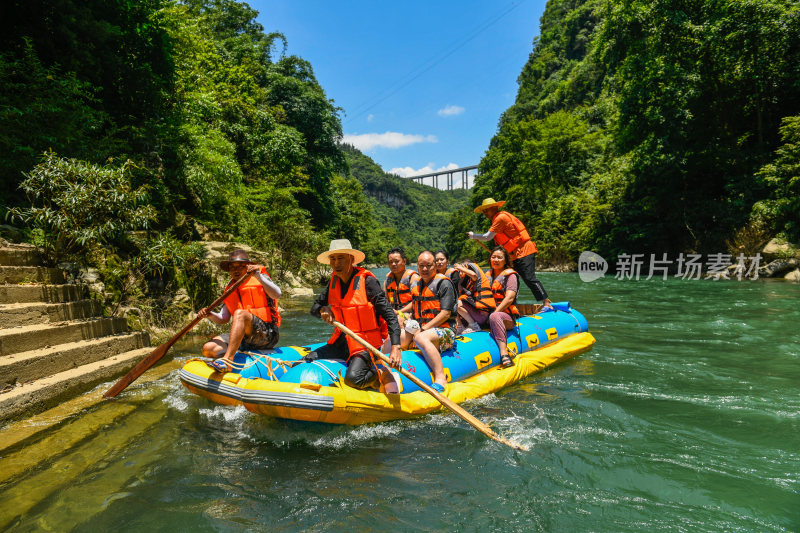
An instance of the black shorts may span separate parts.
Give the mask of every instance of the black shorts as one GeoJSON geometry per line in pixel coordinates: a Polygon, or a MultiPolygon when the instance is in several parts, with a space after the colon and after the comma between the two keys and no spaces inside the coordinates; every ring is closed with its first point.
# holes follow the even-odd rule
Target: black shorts
{"type": "MultiPolygon", "coordinates": [[[[277,343],[279,339],[279,330],[273,324],[264,322],[260,317],[251,314],[252,322],[252,330],[251,334],[244,337],[238,350],[261,350],[273,348],[277,343]]],[[[221,336],[228,345],[230,334],[227,333],[221,336]]]]}

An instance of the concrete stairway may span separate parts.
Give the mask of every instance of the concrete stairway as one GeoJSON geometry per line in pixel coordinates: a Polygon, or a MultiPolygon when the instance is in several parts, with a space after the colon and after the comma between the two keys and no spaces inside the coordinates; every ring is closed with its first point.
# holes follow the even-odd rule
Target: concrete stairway
{"type": "Polygon", "coordinates": [[[65,278],[61,270],[43,267],[39,256],[34,247],[26,245],[8,245],[0,248],[0,423],[36,414],[72,396],[85,392],[99,383],[110,380],[125,373],[150,352],[147,332],[129,332],[124,318],[103,318],[103,308],[97,301],[91,299],[85,286],[64,284],[65,278]]]}

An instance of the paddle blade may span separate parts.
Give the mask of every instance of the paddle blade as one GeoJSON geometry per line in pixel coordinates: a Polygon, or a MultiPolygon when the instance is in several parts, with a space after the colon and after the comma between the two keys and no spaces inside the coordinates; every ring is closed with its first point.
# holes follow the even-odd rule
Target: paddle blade
{"type": "Polygon", "coordinates": [[[102,395],[107,399],[114,397],[127,387],[166,354],[172,343],[165,343],[158,347],[140,362],[130,371],[124,376],[107,391],[102,395]]]}

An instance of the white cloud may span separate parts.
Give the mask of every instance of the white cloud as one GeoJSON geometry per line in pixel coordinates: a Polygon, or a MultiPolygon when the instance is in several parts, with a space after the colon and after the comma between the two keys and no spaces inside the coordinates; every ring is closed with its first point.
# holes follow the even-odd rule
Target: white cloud
{"type": "Polygon", "coordinates": [[[423,135],[407,134],[388,131],[384,133],[350,134],[345,134],[342,139],[344,143],[350,144],[363,151],[368,151],[378,147],[395,149],[419,143],[438,143],[437,137],[433,135],[423,135]]]}
{"type": "Polygon", "coordinates": [[[389,173],[398,175],[402,177],[410,177],[444,171],[460,168],[458,167],[460,166],[452,162],[447,165],[442,167],[436,168],[433,167],[434,163],[429,163],[425,166],[419,169],[414,169],[411,167],[399,167],[393,168],[388,171],[389,173]]]}
{"type": "Polygon", "coordinates": [[[465,110],[465,108],[460,106],[452,105],[448,105],[436,113],[440,116],[454,116],[462,114],[465,110]]]}
{"type": "Polygon", "coordinates": [[[373,120],[374,116],[374,114],[369,114],[367,117],[367,121],[370,122],[373,120]]]}

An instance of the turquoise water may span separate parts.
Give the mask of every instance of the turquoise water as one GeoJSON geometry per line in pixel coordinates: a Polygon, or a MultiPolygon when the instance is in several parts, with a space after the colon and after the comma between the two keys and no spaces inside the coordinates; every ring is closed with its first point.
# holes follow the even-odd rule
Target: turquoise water
{"type": "MultiPolygon", "coordinates": [[[[800,531],[800,285],[777,282],[726,282],[683,280],[616,281],[612,277],[583,284],[575,274],[544,274],[540,276],[555,300],[569,299],[587,318],[598,342],[592,351],[498,393],[464,404],[467,409],[501,434],[531,447],[531,453],[518,452],[489,440],[453,415],[437,414],[413,420],[354,427],[336,427],[262,418],[241,408],[218,406],[191,394],[181,386],[174,371],[159,381],[131,386],[118,401],[92,407],[51,430],[2,453],[0,460],[0,527],[16,531],[353,531],[800,531]]],[[[299,343],[327,338],[330,328],[307,315],[311,298],[285,301],[283,343],[299,343]]],[[[189,347],[177,356],[184,359],[197,348],[189,347]]]]}

